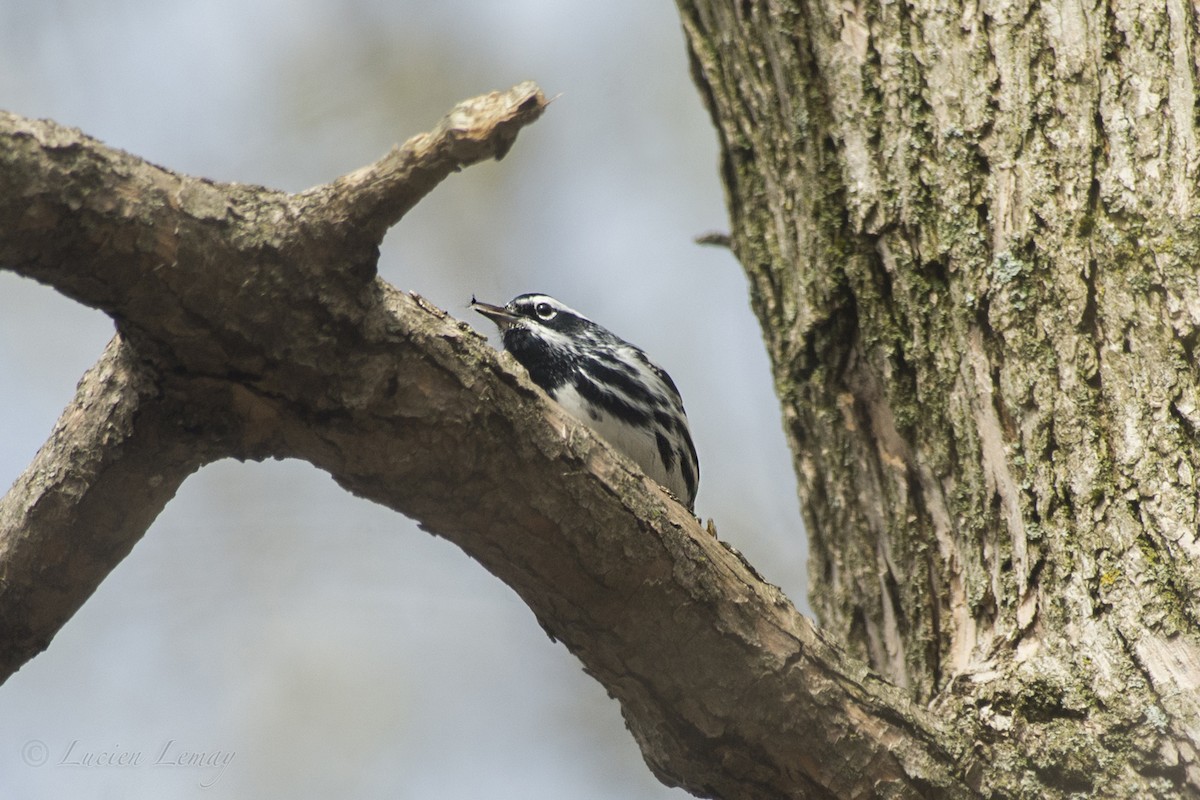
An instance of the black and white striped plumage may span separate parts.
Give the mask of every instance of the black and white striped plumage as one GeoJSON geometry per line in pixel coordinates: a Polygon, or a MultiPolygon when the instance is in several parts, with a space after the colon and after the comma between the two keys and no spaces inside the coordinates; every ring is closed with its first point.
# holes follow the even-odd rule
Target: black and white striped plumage
{"type": "Polygon", "coordinates": [[[696,496],[699,474],[698,461],[679,391],[667,373],[648,359],[645,353],[563,303],[543,294],[522,294],[503,307],[472,301],[472,307],[498,325],[504,346],[528,371],[532,379],[566,410],[639,465],[647,475],[663,485],[691,509],[696,496]]]}

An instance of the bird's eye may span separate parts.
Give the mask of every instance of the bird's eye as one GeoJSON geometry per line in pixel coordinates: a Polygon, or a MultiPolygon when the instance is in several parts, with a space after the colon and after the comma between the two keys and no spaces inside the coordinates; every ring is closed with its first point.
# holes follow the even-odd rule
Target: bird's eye
{"type": "Polygon", "coordinates": [[[552,319],[556,316],[557,312],[549,303],[542,302],[535,305],[534,310],[538,317],[544,321],[548,321],[552,319]]]}

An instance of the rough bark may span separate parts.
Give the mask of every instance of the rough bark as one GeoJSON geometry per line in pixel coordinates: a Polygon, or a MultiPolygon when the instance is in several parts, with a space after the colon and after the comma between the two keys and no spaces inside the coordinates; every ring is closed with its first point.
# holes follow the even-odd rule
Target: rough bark
{"type": "Polygon", "coordinates": [[[189,417],[201,407],[180,396],[165,396],[118,338],[114,339],[98,363],[82,378],[74,401],[64,412],[45,446],[0,504],[0,642],[0,675],[8,676],[32,655],[45,649],[54,633],[69,619],[100,581],[127,555],[138,537],[129,533],[146,529],[186,477],[206,461],[212,448],[203,438],[190,435],[189,417]]]}
{"type": "Polygon", "coordinates": [[[972,756],[969,740],[824,640],[787,600],[638,470],[557,409],[509,359],[499,359],[483,339],[413,295],[401,294],[374,276],[376,247],[385,230],[441,179],[462,166],[506,151],[520,127],[537,119],[546,101],[529,84],[461,104],[433,133],[417,136],[373,166],[299,195],[180,176],[48,122],[0,114],[0,263],[113,316],[119,333],[34,463],[0,505],[0,663],[5,677],[39,651],[141,535],[187,474],[214,458],[302,458],[326,470],[346,489],[410,515],[432,532],[452,540],[521,595],[541,621],[618,700],[651,768],[661,779],[706,797],[965,797],[972,756]]]}
{"type": "Polygon", "coordinates": [[[917,699],[934,705],[974,742],[979,761],[970,781],[986,796],[1200,797],[1200,547],[1198,521],[1200,381],[1195,348],[1200,315],[1197,112],[1197,8],[1189,3],[972,3],[680,0],[695,71],[721,137],[734,249],[746,270],[781,396],[812,547],[812,601],[825,631],[917,699]]]}

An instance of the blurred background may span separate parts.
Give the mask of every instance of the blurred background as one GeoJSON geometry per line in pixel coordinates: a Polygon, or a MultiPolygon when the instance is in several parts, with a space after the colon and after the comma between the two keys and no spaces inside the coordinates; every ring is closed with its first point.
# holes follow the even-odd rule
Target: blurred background
{"type": "MultiPolygon", "coordinates": [[[[299,191],[375,160],[394,144],[431,127],[456,101],[531,78],[557,99],[502,162],[478,165],[450,178],[388,235],[379,268],[386,281],[423,295],[497,341],[490,324],[465,308],[472,293],[496,303],[533,289],[555,295],[642,347],[671,372],[685,399],[703,468],[697,510],[807,613],[804,536],[771,378],[741,272],[729,252],[692,243],[696,234],[727,229],[715,134],[690,79],[679,20],[671,3],[628,0],[600,3],[379,0],[0,0],[0,107],[30,117],[50,117],[173,170],[211,178],[299,191]]],[[[461,552],[391,512],[348,495],[308,464],[222,462],[193,476],[130,555],[41,655],[0,687],[0,797],[243,798],[683,798],[651,777],[613,702],[560,644],[551,643],[516,596],[461,552]]],[[[25,468],[113,331],[109,319],[36,284],[0,271],[0,480],[6,488],[25,468]]]]}

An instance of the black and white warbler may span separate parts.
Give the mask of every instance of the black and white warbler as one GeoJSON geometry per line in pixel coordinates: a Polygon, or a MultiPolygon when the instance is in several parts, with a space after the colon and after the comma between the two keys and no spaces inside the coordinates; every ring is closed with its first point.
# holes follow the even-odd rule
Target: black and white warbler
{"type": "Polygon", "coordinates": [[[697,491],[699,475],[698,460],[680,395],[672,379],[639,349],[573,309],[547,295],[522,294],[503,307],[477,302],[473,296],[471,307],[494,322],[500,329],[504,346],[528,371],[531,378],[570,414],[587,425],[692,509],[697,491]]]}

